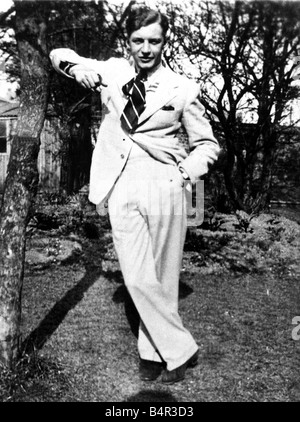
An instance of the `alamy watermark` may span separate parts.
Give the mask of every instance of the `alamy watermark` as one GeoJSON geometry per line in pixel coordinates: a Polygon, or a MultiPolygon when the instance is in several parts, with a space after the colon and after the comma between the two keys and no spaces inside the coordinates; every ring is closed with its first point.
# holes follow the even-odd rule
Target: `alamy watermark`
{"type": "Polygon", "coordinates": [[[292,324],[295,325],[295,328],[293,328],[292,333],[292,339],[295,341],[299,341],[300,339],[300,316],[295,316],[292,320],[292,324]]]}
{"type": "Polygon", "coordinates": [[[138,197],[138,201],[149,216],[168,215],[177,216],[187,214],[190,226],[198,226],[202,224],[204,219],[204,180],[199,180],[193,185],[188,181],[181,181],[181,187],[179,187],[177,180],[149,180],[136,180],[122,186],[122,190],[117,188],[112,194],[113,200],[109,198],[106,203],[97,206],[98,213],[102,216],[108,214],[120,217],[127,215],[133,201],[138,197]],[[175,182],[174,184],[169,182],[175,182]]]}

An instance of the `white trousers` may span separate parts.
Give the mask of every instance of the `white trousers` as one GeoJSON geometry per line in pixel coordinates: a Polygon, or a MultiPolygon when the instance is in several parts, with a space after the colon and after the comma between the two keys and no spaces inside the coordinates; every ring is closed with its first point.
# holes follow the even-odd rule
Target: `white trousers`
{"type": "Polygon", "coordinates": [[[168,370],[174,369],[182,364],[198,350],[198,346],[189,331],[184,327],[178,312],[178,300],[179,278],[182,262],[182,256],[187,224],[186,211],[186,203],[182,177],[176,165],[165,164],[153,159],[146,153],[135,148],[115,186],[108,201],[110,219],[112,227],[113,240],[126,286],[139,313],[141,320],[139,329],[138,344],[139,355],[143,359],[155,361],[166,361],[168,370]]]}

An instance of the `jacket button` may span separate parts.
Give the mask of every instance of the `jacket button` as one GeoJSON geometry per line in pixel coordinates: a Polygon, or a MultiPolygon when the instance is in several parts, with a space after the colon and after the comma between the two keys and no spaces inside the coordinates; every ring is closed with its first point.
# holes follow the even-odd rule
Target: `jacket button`
{"type": "Polygon", "coordinates": [[[124,159],[125,155],[124,157],[124,153],[123,155],[122,153],[120,157],[123,159],[124,159]]]}

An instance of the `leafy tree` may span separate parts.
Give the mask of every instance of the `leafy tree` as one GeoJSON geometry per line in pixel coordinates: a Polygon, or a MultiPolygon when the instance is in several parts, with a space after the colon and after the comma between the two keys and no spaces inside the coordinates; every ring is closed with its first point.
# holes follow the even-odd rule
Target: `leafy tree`
{"type": "MultiPolygon", "coordinates": [[[[118,24],[124,20],[124,14],[111,26],[111,19],[105,21],[104,2],[89,2],[14,0],[14,8],[7,13],[0,15],[0,24],[4,29],[13,28],[16,42],[7,42],[3,36],[1,46],[12,60],[13,71],[12,77],[20,77],[21,84],[20,107],[16,134],[13,140],[0,214],[0,359],[6,366],[12,366],[16,360],[20,347],[21,294],[22,290],[26,241],[26,227],[30,216],[31,206],[36,194],[38,182],[37,160],[40,143],[40,136],[47,108],[49,114],[48,98],[53,112],[61,117],[61,137],[67,141],[70,137],[69,131],[66,127],[79,112],[84,114],[89,106],[95,101],[90,93],[80,89],[74,81],[63,79],[52,71],[48,56],[51,49],[55,47],[67,47],[75,49],[82,56],[108,58],[118,41],[118,24]]],[[[71,150],[66,150],[68,155],[71,150]]]]}
{"type": "Polygon", "coordinates": [[[37,167],[36,163],[39,149],[40,135],[43,125],[47,104],[49,80],[49,66],[47,54],[46,33],[47,22],[51,9],[50,4],[16,0],[15,4],[16,12],[16,36],[21,66],[21,86],[20,109],[16,134],[13,140],[0,217],[0,359],[8,366],[12,365],[18,354],[20,335],[21,296],[24,266],[25,242],[25,233],[31,204],[36,192],[38,177],[37,167]]]}
{"type": "MultiPolygon", "coordinates": [[[[26,240],[25,233],[31,210],[32,203],[37,191],[38,179],[37,163],[40,141],[40,135],[48,105],[50,82],[50,75],[52,75],[51,86],[51,95],[55,97],[55,84],[59,84],[51,69],[48,55],[50,50],[59,43],[75,48],[74,44],[80,39],[82,49],[95,47],[95,44],[89,43],[84,35],[97,20],[99,34],[101,29],[103,11],[102,4],[98,7],[95,2],[91,3],[81,2],[72,3],[72,8],[70,2],[16,0],[14,4],[15,8],[15,16],[8,22],[14,27],[18,58],[14,56],[14,49],[8,51],[14,58],[15,68],[21,70],[20,79],[21,83],[20,108],[17,125],[16,134],[13,140],[2,202],[0,219],[0,359],[8,366],[12,366],[18,355],[20,344],[21,295],[23,279],[26,240]],[[65,28],[65,18],[70,19],[70,28],[65,28]],[[76,19],[80,19],[75,28],[76,19]],[[79,36],[77,31],[82,31],[79,36]]],[[[56,110],[61,111],[62,121],[66,122],[64,116],[70,116],[70,102],[80,94],[75,88],[75,82],[65,80],[60,83],[70,95],[66,95],[67,101],[57,102],[56,110]]],[[[2,21],[7,18],[2,15],[2,21]]]]}
{"type": "MultiPolygon", "coordinates": [[[[7,81],[12,82],[19,81],[21,72],[20,65],[20,61],[18,60],[18,56],[17,45],[14,33],[15,23],[15,10],[14,6],[5,12],[0,14],[0,52],[1,70],[6,73],[7,81]]],[[[16,93],[19,94],[19,89],[16,93]]]]}
{"type": "Polygon", "coordinates": [[[190,0],[177,6],[173,4],[166,5],[171,21],[171,34],[169,47],[166,53],[166,60],[170,65],[199,79],[203,84],[203,102],[213,123],[216,132],[223,143],[224,155],[221,160],[223,176],[227,193],[234,208],[254,212],[264,209],[268,203],[272,177],[289,102],[299,96],[299,89],[293,85],[292,72],[296,65],[295,58],[299,44],[300,7],[298,2],[278,1],[237,1],[233,2],[217,1],[209,1],[203,2],[190,0]]]}

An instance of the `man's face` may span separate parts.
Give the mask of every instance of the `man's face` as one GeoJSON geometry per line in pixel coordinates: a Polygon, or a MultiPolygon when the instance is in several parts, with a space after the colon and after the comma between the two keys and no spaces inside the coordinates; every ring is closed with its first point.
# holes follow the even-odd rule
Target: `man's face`
{"type": "Polygon", "coordinates": [[[138,70],[145,70],[149,72],[155,68],[161,61],[164,44],[164,39],[163,32],[162,28],[159,23],[154,23],[143,27],[133,32],[129,38],[128,43],[130,50],[136,66],[138,70]]]}

